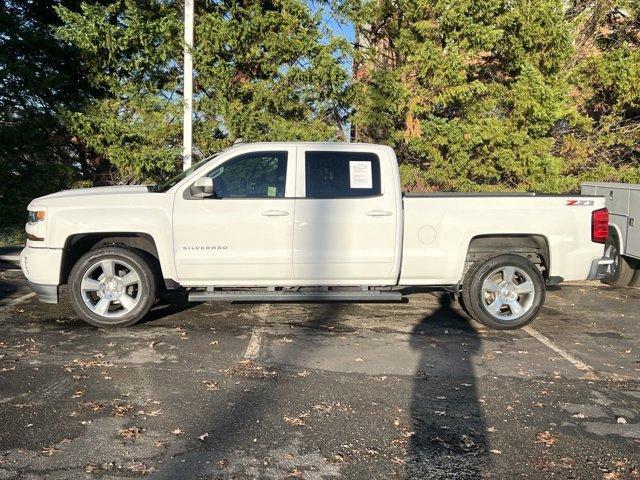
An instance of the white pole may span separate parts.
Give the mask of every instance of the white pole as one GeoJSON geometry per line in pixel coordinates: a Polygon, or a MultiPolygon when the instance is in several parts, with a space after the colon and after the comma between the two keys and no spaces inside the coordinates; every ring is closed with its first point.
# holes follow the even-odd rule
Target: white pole
{"type": "Polygon", "coordinates": [[[183,169],[188,169],[192,163],[192,112],[193,80],[192,73],[193,65],[192,54],[193,42],[194,0],[185,0],[184,13],[184,76],[183,82],[184,86],[184,90],[183,94],[184,98],[183,137],[183,169]]]}

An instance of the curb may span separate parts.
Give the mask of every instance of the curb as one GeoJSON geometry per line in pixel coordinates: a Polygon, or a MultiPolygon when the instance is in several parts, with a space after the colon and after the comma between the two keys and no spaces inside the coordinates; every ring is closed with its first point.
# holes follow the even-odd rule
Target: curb
{"type": "Polygon", "coordinates": [[[20,265],[20,252],[23,247],[21,246],[14,246],[10,247],[4,247],[0,248],[0,263],[9,264],[19,267],[20,265]]]}

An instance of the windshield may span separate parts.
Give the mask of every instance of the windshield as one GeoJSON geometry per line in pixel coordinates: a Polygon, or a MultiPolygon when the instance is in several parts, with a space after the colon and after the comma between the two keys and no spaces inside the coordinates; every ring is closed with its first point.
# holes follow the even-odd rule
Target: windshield
{"type": "Polygon", "coordinates": [[[177,184],[193,172],[220,154],[222,152],[217,152],[212,155],[194,164],[189,168],[185,170],[171,178],[163,182],[156,185],[150,189],[153,192],[158,192],[160,193],[165,192],[177,184]]]}

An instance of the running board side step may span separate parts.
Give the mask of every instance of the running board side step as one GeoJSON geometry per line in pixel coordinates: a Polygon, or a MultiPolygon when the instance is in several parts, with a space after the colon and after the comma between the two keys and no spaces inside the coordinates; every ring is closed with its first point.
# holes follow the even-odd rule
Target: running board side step
{"type": "Polygon", "coordinates": [[[222,301],[231,302],[352,302],[356,301],[367,302],[401,302],[403,297],[400,291],[381,291],[377,290],[357,291],[330,291],[324,290],[302,291],[254,291],[230,290],[228,291],[194,291],[189,293],[188,300],[194,302],[222,301]]]}

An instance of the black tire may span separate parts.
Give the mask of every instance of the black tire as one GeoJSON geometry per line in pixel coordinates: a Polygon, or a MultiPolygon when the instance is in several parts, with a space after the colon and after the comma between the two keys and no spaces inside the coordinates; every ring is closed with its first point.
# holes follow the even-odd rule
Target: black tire
{"type": "Polygon", "coordinates": [[[538,314],[544,303],[546,291],[544,279],[539,269],[531,262],[522,256],[510,254],[503,254],[482,259],[475,262],[468,271],[463,280],[462,294],[465,308],[474,319],[488,327],[501,330],[508,330],[520,328],[532,322],[538,314]],[[484,288],[485,282],[501,276],[504,280],[488,282],[501,289],[489,294],[484,288]],[[510,281],[505,281],[504,276],[501,270],[514,268],[514,275],[510,281]],[[492,306],[501,305],[500,309],[494,313],[489,312],[492,306]],[[523,309],[521,314],[508,304],[523,309]],[[523,293],[518,292],[519,285],[523,289],[531,290],[523,293]],[[505,302],[510,303],[503,303],[502,296],[506,298],[505,302]],[[525,302],[524,307],[520,302],[525,302]]]}
{"type": "Polygon", "coordinates": [[[470,311],[465,302],[465,300],[462,293],[461,292],[458,296],[458,302],[463,311],[469,316],[473,318],[473,316],[470,311]]]}
{"type": "Polygon", "coordinates": [[[619,254],[620,250],[619,242],[615,234],[610,234],[605,245],[605,256],[612,258],[614,262],[611,274],[604,278],[602,282],[616,288],[625,288],[633,285],[635,278],[636,272],[627,259],[619,254]]]}
{"type": "Polygon", "coordinates": [[[76,313],[89,324],[100,327],[118,327],[129,326],[141,320],[147,313],[155,301],[157,286],[154,270],[142,252],[120,247],[102,247],[84,254],[74,265],[69,275],[68,290],[71,303],[76,313]],[[111,266],[112,275],[108,275],[101,262],[111,266]],[[104,309],[97,306],[106,304],[106,314],[102,315],[96,312],[104,309]],[[136,282],[128,285],[124,284],[134,278],[136,282]],[[83,289],[84,279],[90,287],[83,289]],[[111,295],[119,298],[112,300],[106,297],[111,295]],[[97,284],[101,285],[98,290],[93,290],[97,284]],[[127,297],[126,305],[130,308],[125,308],[125,297],[127,297]],[[127,276],[133,272],[134,276],[127,276]]]}

